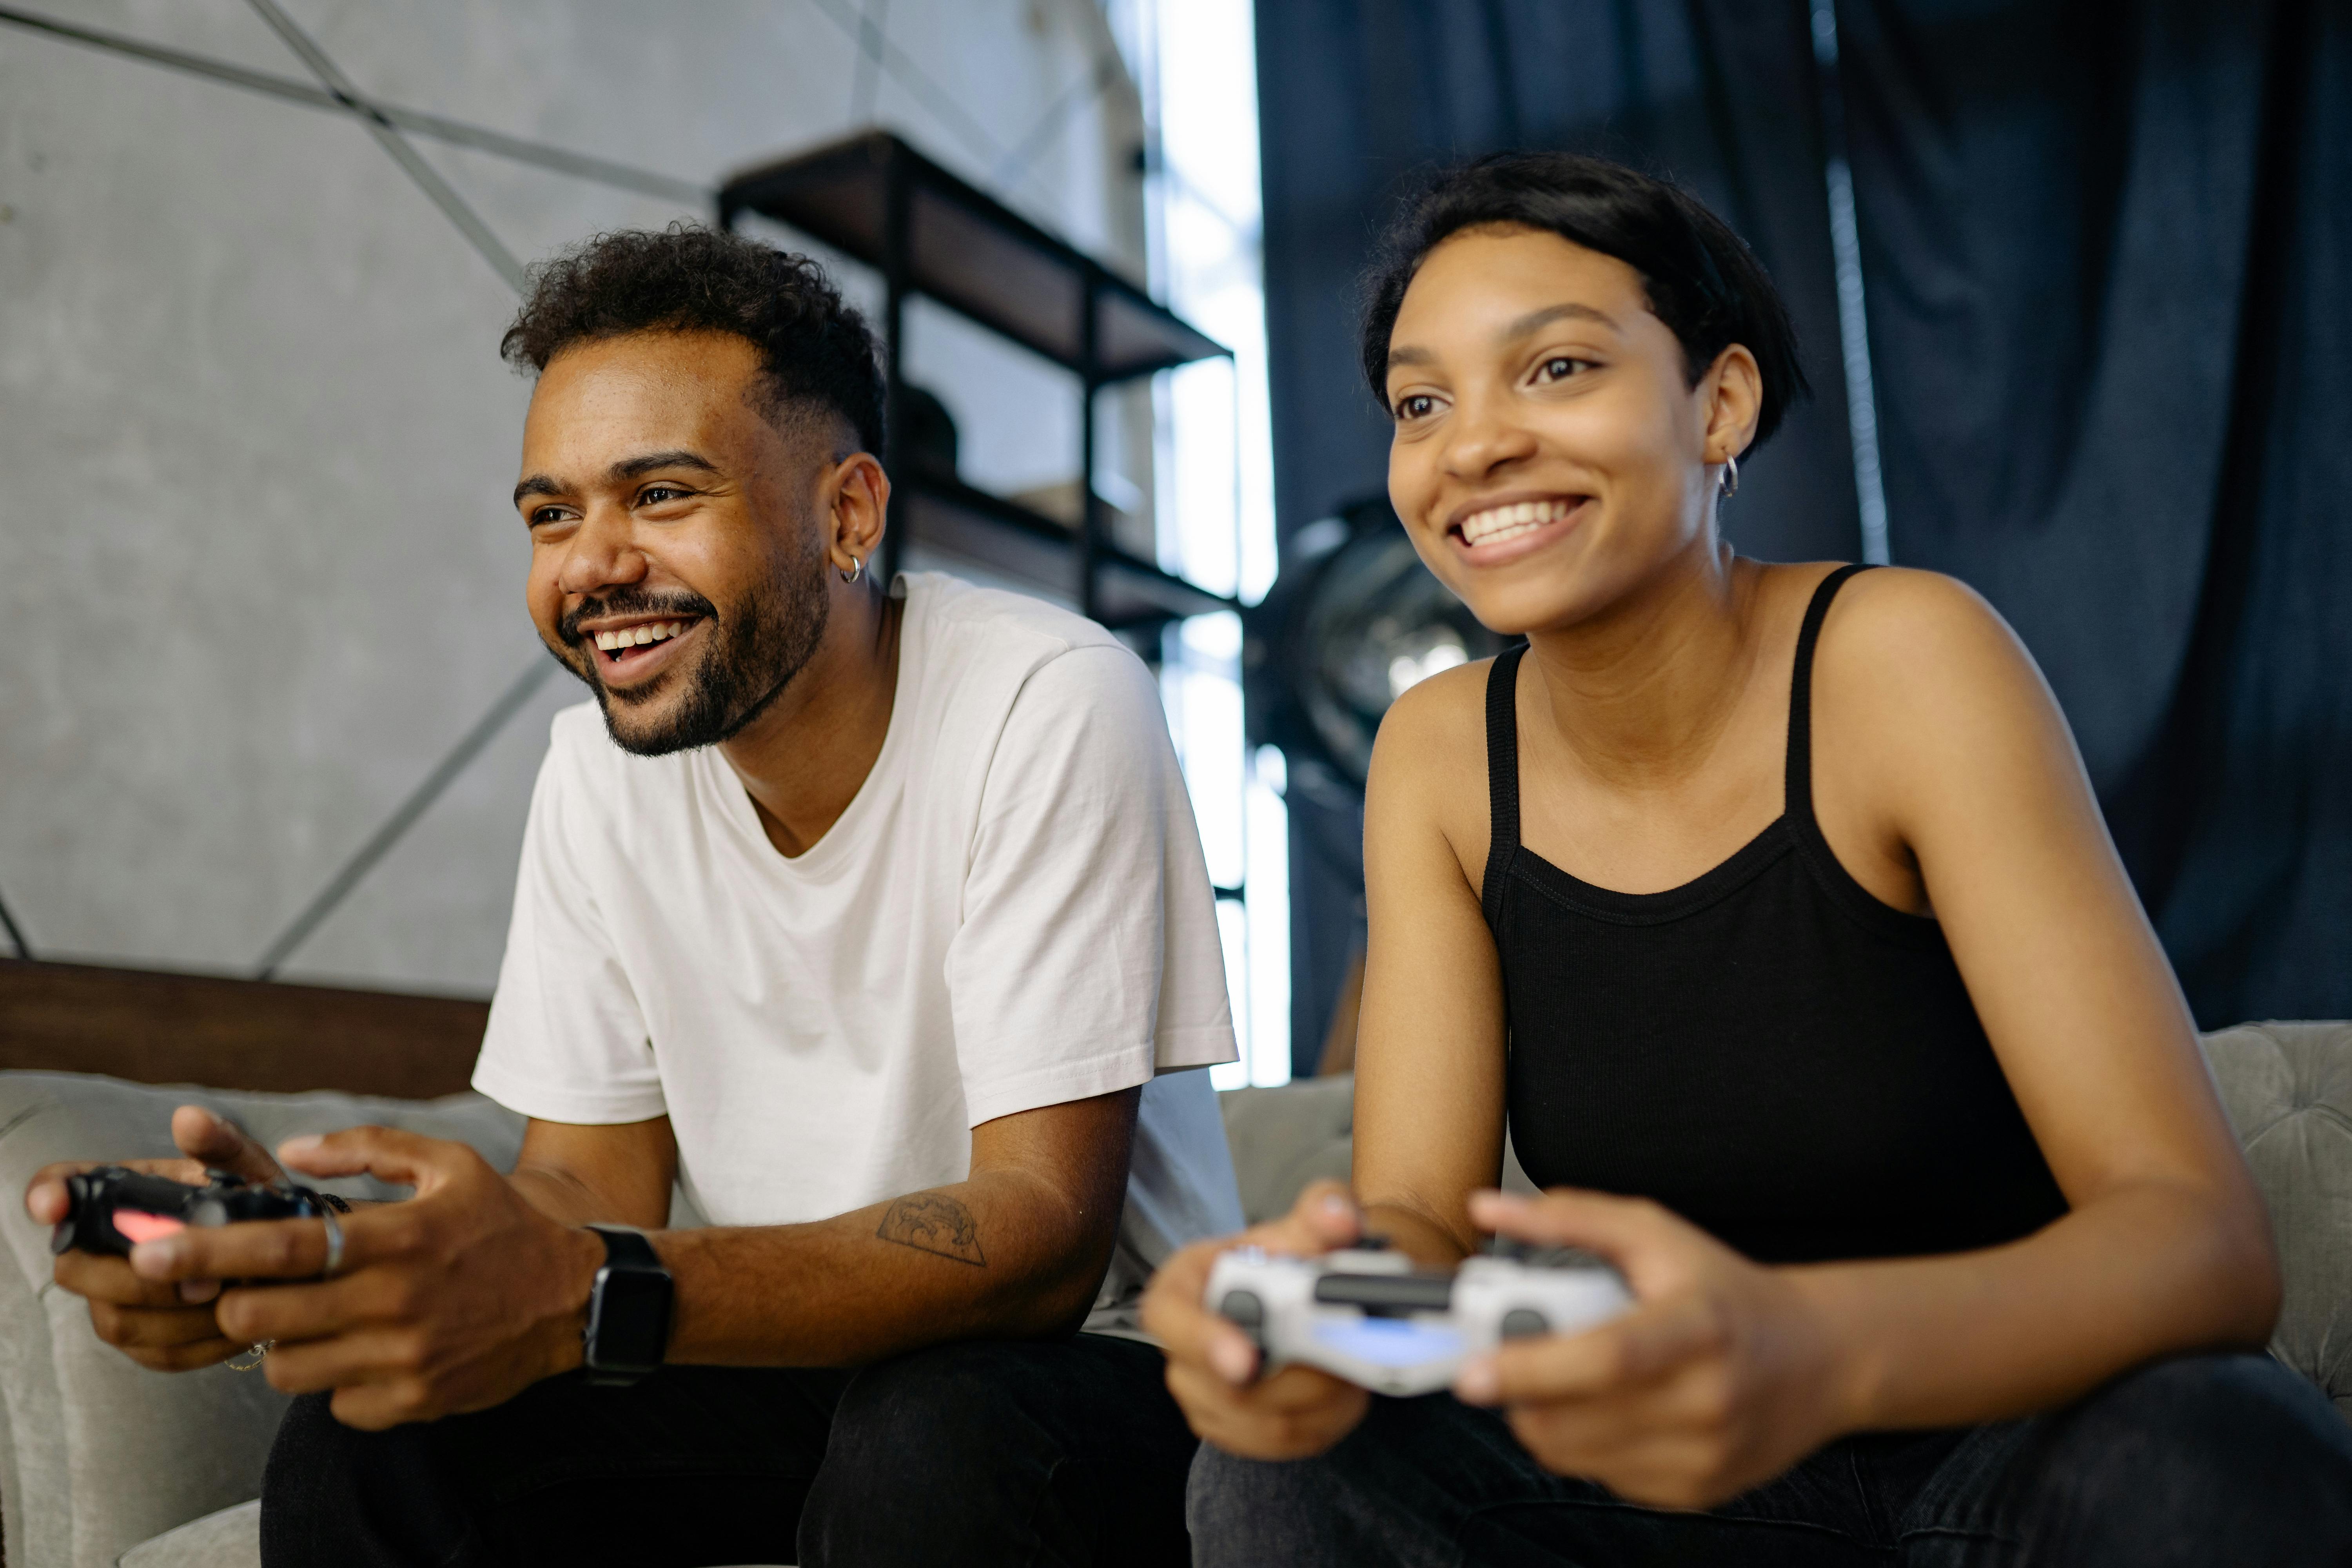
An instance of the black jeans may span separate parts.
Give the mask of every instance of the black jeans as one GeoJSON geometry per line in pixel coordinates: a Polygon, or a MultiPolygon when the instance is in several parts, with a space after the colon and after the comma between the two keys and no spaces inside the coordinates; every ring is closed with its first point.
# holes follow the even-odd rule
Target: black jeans
{"type": "Polygon", "coordinates": [[[2264,1356],[2206,1355],[2158,1363],[2126,1374],[2062,1412],[1958,1432],[1858,1436],[1831,1445],[1784,1476],[1707,1513],[1674,1513],[1626,1504],[1597,1485],[1556,1477],[1539,1468],[1496,1415],[1441,1395],[1375,1402],[1366,1423],[1326,1456],[1291,1463],[1250,1462],[1202,1447],[1190,1484],[1189,1514],[1200,1568],[1395,1564],[1402,1568],[1591,1568],[1684,1563],[1738,1568],[2223,1568],[2352,1564],[2352,1430],[2315,1388],[2264,1356]]]}
{"type": "Polygon", "coordinates": [[[486,1568],[491,1564],[677,1566],[791,1563],[812,1568],[948,1564],[1183,1564],[1190,1561],[1182,1518],[1186,1475],[1196,1444],[1164,1386],[1162,1357],[1150,1345],[1083,1334],[1060,1342],[971,1342],[934,1348],[857,1371],[666,1368],[631,1388],[592,1388],[573,1374],[549,1380],[489,1411],[369,1434],[341,1426],[321,1394],[296,1400],[280,1427],[264,1480],[261,1536],[264,1568],[486,1568]]]}

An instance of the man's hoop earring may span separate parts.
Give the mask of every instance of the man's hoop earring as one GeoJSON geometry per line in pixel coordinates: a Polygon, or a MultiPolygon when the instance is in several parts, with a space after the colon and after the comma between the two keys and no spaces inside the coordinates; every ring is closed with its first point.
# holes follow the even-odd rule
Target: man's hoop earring
{"type": "Polygon", "coordinates": [[[1739,485],[1739,479],[1736,457],[1727,455],[1725,460],[1725,471],[1720,481],[1720,492],[1723,499],[1729,499],[1736,494],[1739,485]]]}
{"type": "Polygon", "coordinates": [[[864,570],[864,563],[862,558],[853,556],[851,568],[838,572],[840,578],[846,584],[854,584],[861,579],[864,570]]]}

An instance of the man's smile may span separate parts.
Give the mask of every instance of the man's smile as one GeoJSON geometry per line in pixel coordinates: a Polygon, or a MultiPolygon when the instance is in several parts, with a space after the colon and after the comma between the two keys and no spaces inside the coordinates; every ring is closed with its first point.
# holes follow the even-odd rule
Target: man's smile
{"type": "Polygon", "coordinates": [[[681,657],[681,646],[690,640],[708,617],[671,616],[664,617],[613,617],[582,625],[577,630],[576,646],[593,649],[593,659],[599,682],[610,689],[628,689],[643,685],[681,657]]]}

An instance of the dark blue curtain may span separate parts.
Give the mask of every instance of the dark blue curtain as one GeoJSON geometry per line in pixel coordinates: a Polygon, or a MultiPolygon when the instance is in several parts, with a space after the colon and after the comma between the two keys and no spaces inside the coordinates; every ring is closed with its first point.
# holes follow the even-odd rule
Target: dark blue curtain
{"type": "MultiPolygon", "coordinates": [[[[2073,722],[2122,850],[2201,1020],[2352,1015],[2352,0],[1838,0],[1838,91],[1854,184],[1893,559],[1951,573],[1985,592],[2032,647],[2073,722]]],[[[1353,373],[1350,284],[1401,179],[1426,164],[1507,145],[1564,146],[1617,157],[1685,183],[1748,238],[1790,299],[1818,396],[1748,468],[1726,528],[1743,552],[1770,559],[1856,558],[1860,545],[1825,189],[1822,83],[1805,0],[1259,0],[1257,14],[1278,516],[1286,532],[1382,486],[1385,432],[1353,373]]],[[[1303,858],[1295,900],[1301,960],[1294,1022],[1303,1055],[1318,1038],[1338,976],[1330,931],[1355,919],[1357,891],[1303,858]]]]}

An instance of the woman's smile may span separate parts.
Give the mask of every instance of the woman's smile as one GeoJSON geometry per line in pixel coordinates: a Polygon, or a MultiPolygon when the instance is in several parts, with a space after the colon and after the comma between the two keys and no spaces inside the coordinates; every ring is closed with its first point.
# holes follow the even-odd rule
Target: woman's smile
{"type": "Polygon", "coordinates": [[[1598,510],[1598,500],[1591,495],[1560,494],[1531,495],[1522,492],[1497,497],[1479,498],[1457,507],[1445,530],[1456,559],[1467,566],[1481,568],[1498,566],[1520,560],[1571,532],[1598,510]]]}

